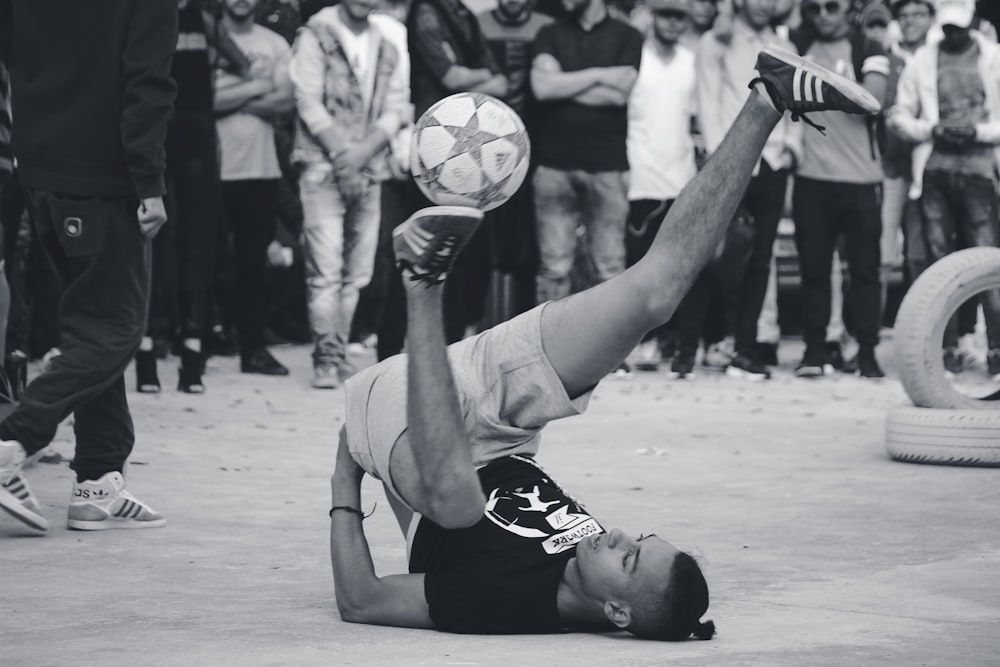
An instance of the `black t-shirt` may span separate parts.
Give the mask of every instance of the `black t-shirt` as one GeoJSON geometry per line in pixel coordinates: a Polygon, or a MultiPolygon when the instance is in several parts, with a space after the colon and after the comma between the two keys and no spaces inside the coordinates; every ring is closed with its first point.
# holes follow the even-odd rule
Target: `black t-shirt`
{"type": "Polygon", "coordinates": [[[557,609],[557,592],[566,564],[575,554],[576,543],[588,535],[604,532],[598,522],[570,497],[531,459],[512,455],[492,462],[478,472],[487,501],[486,511],[479,523],[467,529],[447,530],[422,518],[411,547],[410,568],[411,573],[425,573],[425,593],[431,619],[439,630],[460,633],[495,634],[532,633],[557,633],[565,630],[557,609]]]}
{"type": "Polygon", "coordinates": [[[171,76],[177,84],[177,94],[174,105],[175,112],[211,113],[213,106],[213,92],[212,75],[201,0],[190,0],[179,10],[178,21],[178,41],[171,68],[171,76]]]}
{"type": "MultiPolygon", "coordinates": [[[[592,171],[623,171],[628,169],[626,150],[627,128],[627,106],[590,106],[566,99],[538,103],[538,130],[535,145],[539,164],[556,169],[592,171]]],[[[557,60],[565,73],[593,67],[629,66],[639,69],[644,38],[635,28],[617,19],[608,16],[588,31],[575,21],[560,20],[541,28],[536,39],[534,55],[549,54],[557,60]]]]}

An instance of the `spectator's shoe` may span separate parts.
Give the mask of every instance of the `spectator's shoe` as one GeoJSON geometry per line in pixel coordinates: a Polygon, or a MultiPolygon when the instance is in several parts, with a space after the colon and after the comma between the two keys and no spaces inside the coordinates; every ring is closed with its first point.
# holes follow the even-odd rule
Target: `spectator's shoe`
{"type": "Polygon", "coordinates": [[[678,350],[671,363],[671,369],[669,375],[672,379],[693,379],[695,375],[694,372],[696,351],[678,350]]]}
{"type": "Polygon", "coordinates": [[[130,529],[163,527],[166,523],[166,519],[146,504],[134,497],[125,487],[125,482],[121,473],[116,471],[105,474],[96,481],[75,482],[68,511],[68,520],[67,524],[70,529],[91,531],[121,528],[130,529]]]}
{"type": "Polygon", "coordinates": [[[289,370],[283,365],[265,348],[257,348],[241,358],[240,368],[242,373],[267,375],[274,376],[285,376],[289,375],[289,370]]]}
{"type": "Polygon", "coordinates": [[[771,378],[771,373],[764,365],[745,355],[737,353],[733,358],[730,364],[726,369],[727,376],[746,379],[754,381],[766,380],[771,378]]]}
{"type": "Polygon", "coordinates": [[[636,369],[640,371],[657,371],[662,360],[660,344],[656,339],[651,339],[640,344],[637,349],[633,357],[633,363],[636,369]]]}
{"type": "Polygon", "coordinates": [[[609,374],[610,377],[621,379],[629,379],[634,375],[631,366],[627,362],[623,361],[618,367],[609,374]]]}
{"type": "Polygon", "coordinates": [[[844,357],[841,344],[837,341],[828,341],[825,346],[827,363],[836,371],[846,372],[848,365],[844,357]]]}
{"type": "Polygon", "coordinates": [[[311,383],[312,387],[318,389],[336,389],[340,387],[341,382],[337,367],[333,365],[325,365],[319,365],[314,367],[314,374],[311,383]]]}
{"type": "Polygon", "coordinates": [[[948,379],[954,379],[955,376],[963,372],[964,368],[963,358],[956,347],[945,347],[943,353],[943,362],[945,370],[945,374],[948,379]]]}
{"type": "Polygon", "coordinates": [[[875,379],[880,378],[884,378],[885,374],[878,363],[874,348],[866,346],[861,346],[859,350],[856,361],[857,361],[858,373],[861,377],[875,379]]]}
{"type": "Polygon", "coordinates": [[[778,357],[778,343],[758,342],[756,345],[756,356],[760,363],[766,366],[776,366],[779,364],[778,357]]]}
{"type": "Polygon", "coordinates": [[[993,349],[988,351],[986,359],[987,368],[987,372],[993,381],[1000,382],[1000,349],[993,349]]]}
{"type": "Polygon", "coordinates": [[[0,508],[27,525],[41,531],[48,530],[48,522],[41,514],[40,506],[34,497],[26,479],[20,472],[26,457],[25,451],[19,442],[13,441],[0,441],[0,508]]]}
{"type": "Polygon", "coordinates": [[[714,343],[706,347],[702,360],[702,366],[714,371],[724,372],[730,364],[734,356],[729,350],[723,341],[718,343],[714,343]]]}
{"type": "Polygon", "coordinates": [[[158,377],[157,368],[157,359],[153,350],[139,350],[136,354],[135,359],[136,385],[137,391],[141,393],[159,393],[161,390],[161,385],[158,377]]]}
{"type": "Polygon", "coordinates": [[[181,361],[178,372],[178,390],[189,394],[201,394],[205,392],[205,386],[202,378],[205,368],[205,359],[203,354],[185,346],[181,349],[180,357],[181,361]]]}
{"type": "Polygon", "coordinates": [[[206,337],[204,342],[205,346],[204,349],[207,355],[212,356],[216,356],[233,357],[239,354],[238,346],[233,336],[221,325],[215,325],[206,337]]]}
{"type": "Polygon", "coordinates": [[[795,376],[802,378],[817,378],[832,373],[833,369],[827,360],[824,348],[812,347],[807,347],[805,353],[801,361],[795,370],[795,376]]]}
{"type": "Polygon", "coordinates": [[[877,99],[862,86],[794,54],[773,46],[767,46],[758,55],[756,66],[757,76],[750,84],[751,88],[761,82],[778,112],[788,111],[794,121],[801,119],[822,132],[826,129],[809,120],[804,114],[817,111],[834,110],[851,114],[873,116],[881,112],[881,106],[877,99]]]}
{"type": "Polygon", "coordinates": [[[417,211],[406,221],[394,229],[392,234],[393,248],[397,265],[411,280],[428,284],[437,284],[443,282],[458,255],[475,232],[483,218],[483,212],[474,208],[457,206],[434,206],[417,211]]]}

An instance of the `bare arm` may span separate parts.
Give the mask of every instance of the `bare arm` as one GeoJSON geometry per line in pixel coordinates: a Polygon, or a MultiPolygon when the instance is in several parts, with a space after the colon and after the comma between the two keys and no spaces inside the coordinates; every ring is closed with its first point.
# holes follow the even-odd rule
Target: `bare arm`
{"type": "MultiPolygon", "coordinates": [[[[424,574],[392,575],[380,578],[376,576],[368,542],[364,533],[361,516],[347,510],[333,510],[331,516],[330,550],[338,609],[344,622],[419,628],[433,628],[424,594],[424,574]]],[[[350,507],[360,511],[360,489],[363,472],[351,457],[342,430],[335,473],[332,478],[332,507],[350,507]]]]}
{"type": "Polygon", "coordinates": [[[593,87],[605,83],[604,68],[589,68],[568,72],[564,72],[558,61],[552,55],[543,53],[538,55],[534,60],[530,74],[530,81],[533,93],[537,99],[541,101],[567,99],[575,97],[593,87]]]}
{"type": "Polygon", "coordinates": [[[289,75],[289,60],[286,58],[279,61],[276,66],[274,80],[274,90],[261,97],[252,99],[245,104],[242,110],[268,120],[292,110],[295,106],[295,99],[293,85],[289,75]]]}
{"type": "Polygon", "coordinates": [[[217,113],[225,114],[239,110],[250,101],[273,92],[274,88],[272,82],[264,79],[254,79],[229,85],[217,85],[215,90],[214,109],[217,113]]]}
{"type": "Polygon", "coordinates": [[[574,101],[589,106],[623,106],[627,104],[628,100],[628,93],[624,92],[618,88],[601,84],[593,87],[573,97],[574,101]]]}
{"type": "Polygon", "coordinates": [[[863,87],[876,97],[880,104],[884,104],[887,94],[888,85],[887,84],[888,80],[886,76],[880,73],[870,72],[864,75],[862,83],[863,87]]]}

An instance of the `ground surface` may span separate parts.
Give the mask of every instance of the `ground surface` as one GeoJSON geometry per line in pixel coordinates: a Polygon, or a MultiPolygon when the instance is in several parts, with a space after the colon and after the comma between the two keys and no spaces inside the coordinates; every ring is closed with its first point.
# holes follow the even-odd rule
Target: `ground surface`
{"type": "MultiPolygon", "coordinates": [[[[1000,648],[1000,470],[902,464],[884,455],[883,432],[886,408],[907,402],[898,383],[843,377],[815,382],[795,379],[789,370],[800,349],[788,343],[782,349],[784,366],[770,383],[754,384],[703,373],[690,383],[648,373],[601,383],[587,415],[550,425],[539,460],[606,525],[637,532],[651,530],[698,555],[710,583],[716,640],[670,644],[638,641],[626,636],[479,637],[342,624],[333,597],[328,551],[329,480],[343,407],[341,391],[322,393],[310,389],[307,348],[276,349],[294,375],[278,379],[239,375],[235,359],[212,359],[204,397],[173,392],[174,361],[160,364],[167,391],[158,396],[130,395],[139,438],[129,475],[130,488],[169,517],[163,530],[80,533],[64,529],[71,474],[65,463],[38,463],[28,474],[54,528],[42,538],[0,513],[0,631],[3,665],[725,665],[996,665],[1000,648]]],[[[404,571],[404,544],[378,488],[365,491],[365,507],[380,503],[366,525],[380,573],[404,571]]],[[[53,451],[71,457],[71,427],[63,426],[53,451]]]]}

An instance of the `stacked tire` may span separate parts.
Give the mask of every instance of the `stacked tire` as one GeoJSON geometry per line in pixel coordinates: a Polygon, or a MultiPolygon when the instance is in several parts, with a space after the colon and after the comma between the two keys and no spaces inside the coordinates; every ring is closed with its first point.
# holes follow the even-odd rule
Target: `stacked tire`
{"type": "Polygon", "coordinates": [[[945,326],[958,307],[972,296],[991,289],[1000,289],[1000,248],[972,248],[953,253],[932,265],[912,284],[899,308],[894,328],[897,367],[903,385],[915,407],[902,407],[889,410],[886,431],[886,448],[893,460],[946,465],[1000,467],[1000,390],[981,398],[964,395],[956,389],[946,375],[942,358],[942,343],[945,326]]]}

